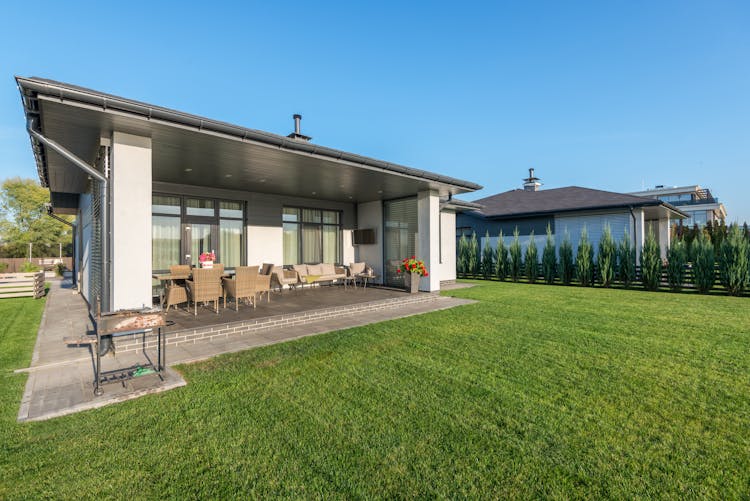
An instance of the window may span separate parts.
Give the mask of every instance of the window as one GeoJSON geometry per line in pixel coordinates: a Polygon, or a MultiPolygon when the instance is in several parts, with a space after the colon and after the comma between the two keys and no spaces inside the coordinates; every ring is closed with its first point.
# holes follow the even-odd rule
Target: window
{"type": "Polygon", "coordinates": [[[417,206],[417,197],[384,202],[384,245],[385,279],[387,285],[394,286],[403,286],[403,275],[397,272],[402,259],[416,255],[416,235],[418,231],[417,206]]]}
{"type": "Polygon", "coordinates": [[[152,198],[152,270],[167,271],[170,265],[186,263],[186,256],[190,255],[189,264],[198,265],[198,258],[202,252],[216,251],[218,262],[224,264],[226,268],[234,268],[243,264],[244,226],[244,202],[232,201],[154,194],[152,198]]]}
{"type": "Polygon", "coordinates": [[[282,216],[284,255],[284,265],[290,265],[304,263],[341,263],[341,247],[342,235],[340,211],[288,207],[284,207],[282,216]]]}

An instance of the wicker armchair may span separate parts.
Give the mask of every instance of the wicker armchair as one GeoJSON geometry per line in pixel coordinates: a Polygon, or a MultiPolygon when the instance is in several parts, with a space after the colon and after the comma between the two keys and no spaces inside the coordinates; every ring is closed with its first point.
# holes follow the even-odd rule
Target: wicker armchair
{"type": "Polygon", "coordinates": [[[235,310],[238,311],[239,303],[241,299],[249,299],[255,308],[256,296],[256,288],[258,277],[259,266],[237,266],[234,278],[222,278],[224,289],[224,305],[225,309],[227,296],[235,298],[235,310]]]}
{"type": "Polygon", "coordinates": [[[271,280],[271,275],[262,275],[262,274],[258,276],[256,283],[256,295],[260,298],[265,293],[267,298],[267,302],[270,302],[271,280]]]}
{"type": "Polygon", "coordinates": [[[193,279],[186,281],[187,288],[190,299],[194,304],[194,313],[197,317],[197,303],[215,301],[215,310],[218,315],[219,311],[219,301],[222,296],[221,274],[221,270],[216,268],[206,269],[197,268],[193,270],[193,279]]]}
{"type": "Polygon", "coordinates": [[[271,275],[272,276],[271,283],[272,288],[278,288],[280,292],[285,285],[296,288],[300,281],[298,273],[294,269],[288,270],[278,266],[274,266],[271,275]]]}
{"type": "Polygon", "coordinates": [[[185,281],[190,275],[191,270],[190,265],[170,265],[170,275],[173,277],[165,287],[165,301],[166,311],[169,311],[170,306],[176,306],[180,304],[188,302],[187,290],[185,285],[185,281]]]}

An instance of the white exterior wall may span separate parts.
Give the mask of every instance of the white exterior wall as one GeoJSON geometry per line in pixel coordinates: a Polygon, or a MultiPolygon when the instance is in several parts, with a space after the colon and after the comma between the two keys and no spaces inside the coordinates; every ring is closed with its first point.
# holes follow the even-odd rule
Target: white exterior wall
{"type": "Polygon", "coordinates": [[[671,236],[670,225],[670,220],[668,215],[666,218],[659,220],[658,227],[658,235],[660,246],[660,253],[663,260],[667,258],[667,252],[670,245],[671,236]]]}
{"type": "Polygon", "coordinates": [[[270,263],[280,265],[283,261],[283,228],[278,226],[269,226],[247,225],[247,261],[248,265],[260,265],[264,263],[270,263]]]}
{"type": "Polygon", "coordinates": [[[441,261],[438,268],[438,277],[440,281],[456,280],[456,240],[455,236],[456,230],[456,216],[455,212],[449,211],[442,211],[440,224],[441,228],[440,248],[441,252],[441,261]]]}
{"type": "Polygon", "coordinates": [[[641,249],[645,240],[646,230],[645,214],[643,209],[634,209],[635,225],[635,239],[636,261],[640,264],[640,259],[641,249]]]}
{"type": "Polygon", "coordinates": [[[417,258],[423,260],[428,271],[428,276],[420,280],[420,291],[440,291],[441,272],[439,255],[440,251],[440,224],[439,220],[440,208],[440,202],[437,192],[431,191],[418,192],[417,206],[418,224],[417,244],[416,248],[417,258]]]}
{"type": "Polygon", "coordinates": [[[112,237],[111,260],[112,279],[114,286],[111,301],[111,311],[124,309],[150,307],[152,303],[152,286],[151,271],[152,251],[151,208],[152,186],[152,162],[151,139],[118,132],[114,132],[112,138],[111,191],[111,211],[112,237]]]}
{"type": "MultiPolygon", "coordinates": [[[[357,229],[373,229],[375,233],[375,244],[365,245],[359,245],[355,247],[354,257],[356,262],[365,262],[369,265],[372,266],[377,277],[376,281],[382,283],[384,275],[383,262],[383,206],[382,201],[376,201],[357,204],[357,229]]],[[[349,265],[350,262],[345,261],[344,264],[349,265]]]]}

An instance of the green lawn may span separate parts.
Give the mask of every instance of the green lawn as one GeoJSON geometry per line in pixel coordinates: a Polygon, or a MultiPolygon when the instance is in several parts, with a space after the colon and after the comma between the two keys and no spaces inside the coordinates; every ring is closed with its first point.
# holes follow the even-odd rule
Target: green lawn
{"type": "Polygon", "coordinates": [[[3,406],[0,424],[0,498],[78,497],[211,498],[241,495],[332,498],[413,497],[693,497],[738,498],[750,494],[750,302],[745,298],[482,282],[476,287],[451,294],[481,301],[474,305],[314,337],[222,357],[204,363],[180,367],[190,385],[177,390],[42,423],[15,424],[24,378],[7,372],[29,360],[40,302],[0,303],[0,318],[17,317],[15,324],[0,326],[3,370],[3,406]]]}

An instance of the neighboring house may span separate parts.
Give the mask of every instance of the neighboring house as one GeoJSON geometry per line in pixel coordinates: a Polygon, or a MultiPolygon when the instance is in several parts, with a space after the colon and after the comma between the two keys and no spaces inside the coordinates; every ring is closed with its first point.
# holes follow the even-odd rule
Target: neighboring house
{"type": "MultiPolygon", "coordinates": [[[[286,137],[245,128],[46,79],[17,77],[40,180],[50,191],[54,213],[76,215],[76,268],[84,297],[92,304],[100,296],[104,312],[152,305],[152,273],[178,263],[196,264],[200,252],[213,250],[225,266],[330,262],[343,264],[364,261],[373,266],[380,282],[395,286],[403,284],[395,269],[402,258],[413,255],[424,260],[431,274],[420,282],[423,291],[439,291],[440,282],[455,279],[455,213],[467,204],[451,200],[452,196],[482,188],[477,184],[316,145],[300,132],[300,116],[295,116],[295,132],[286,137]],[[363,235],[360,246],[352,240],[363,235]],[[357,229],[370,231],[352,235],[357,229]]],[[[231,106],[232,96],[216,96],[231,106]]]]}
{"type": "Polygon", "coordinates": [[[686,226],[705,226],[709,221],[713,224],[719,224],[726,220],[727,214],[725,207],[707,188],[702,188],[698,185],[679,187],[666,187],[658,185],[653,189],[630,193],[632,195],[653,198],[667,202],[689,216],[681,223],[686,226]]]}
{"type": "Polygon", "coordinates": [[[655,199],[574,186],[561,188],[541,190],[539,180],[530,168],[530,176],[524,180],[524,189],[517,189],[480,199],[474,202],[482,207],[479,211],[462,213],[457,216],[457,237],[475,231],[483,246],[486,232],[489,232],[491,245],[495,247],[501,229],[506,245],[512,241],[514,229],[518,229],[524,250],[533,231],[540,252],[543,245],[548,224],[551,229],[558,247],[567,233],[576,252],[582,230],[585,226],[590,242],[597,248],[604,226],[609,225],[614,239],[618,241],[625,237],[630,238],[639,253],[648,231],[652,231],[659,238],[663,258],[670,243],[670,222],[687,216],[667,203],[655,199]]]}

